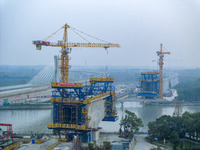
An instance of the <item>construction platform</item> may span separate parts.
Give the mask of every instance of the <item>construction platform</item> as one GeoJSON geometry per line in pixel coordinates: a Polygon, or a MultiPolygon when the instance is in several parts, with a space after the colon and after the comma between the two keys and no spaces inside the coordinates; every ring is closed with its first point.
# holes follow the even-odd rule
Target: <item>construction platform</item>
{"type": "Polygon", "coordinates": [[[111,85],[115,79],[106,77],[107,78],[90,78],[90,85],[84,85],[81,83],[59,83],[57,82],[51,83],[51,87],[53,88],[51,102],[53,105],[53,123],[47,125],[47,128],[53,129],[55,133],[59,134],[59,138],[63,138],[68,140],[72,139],[75,135],[79,135],[80,139],[88,142],[92,140],[92,132],[98,128],[100,121],[115,121],[118,119],[116,109],[114,103],[116,100],[115,91],[115,87],[111,85]]]}
{"type": "Polygon", "coordinates": [[[142,72],[140,76],[139,82],[140,86],[140,89],[137,95],[138,96],[140,96],[144,98],[151,99],[158,98],[159,94],[159,72],[142,72]]]}

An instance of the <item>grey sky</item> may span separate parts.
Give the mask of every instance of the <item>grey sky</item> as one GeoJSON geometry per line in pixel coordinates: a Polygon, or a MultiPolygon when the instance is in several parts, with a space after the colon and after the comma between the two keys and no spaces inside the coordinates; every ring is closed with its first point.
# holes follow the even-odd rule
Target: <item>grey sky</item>
{"type": "MultiPolygon", "coordinates": [[[[1,0],[0,5],[0,65],[39,65],[48,64],[53,61],[53,55],[59,54],[60,48],[43,47],[43,51],[37,51],[34,45],[32,45],[32,40],[42,40],[58,29],[66,23],[80,30],[104,40],[114,43],[119,43],[122,48],[112,48],[108,49],[108,53],[102,48],[74,48],[70,56],[70,65],[85,65],[85,61],[88,66],[103,66],[107,65],[112,66],[156,66],[156,63],[151,61],[157,59],[156,52],[159,48],[161,41],[167,50],[171,52],[171,56],[165,56],[165,65],[168,67],[182,66],[180,67],[200,67],[200,0],[70,0],[1,0]]],[[[75,34],[70,34],[69,41],[82,42],[75,34]]],[[[62,38],[62,34],[49,41],[55,42],[62,38]]]]}

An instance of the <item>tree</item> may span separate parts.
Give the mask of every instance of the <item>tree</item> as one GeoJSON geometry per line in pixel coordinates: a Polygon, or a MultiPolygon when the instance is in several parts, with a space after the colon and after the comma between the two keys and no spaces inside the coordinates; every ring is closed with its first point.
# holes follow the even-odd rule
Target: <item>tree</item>
{"type": "Polygon", "coordinates": [[[176,150],[176,149],[180,142],[180,139],[178,133],[175,131],[173,131],[170,135],[170,142],[173,143],[173,149],[176,150]]]}
{"type": "Polygon", "coordinates": [[[172,121],[172,117],[167,115],[163,115],[165,116],[161,116],[161,117],[156,119],[154,122],[150,122],[148,123],[149,131],[148,130],[151,140],[155,139],[153,138],[158,138],[158,140],[163,140],[165,137],[167,140],[170,135],[172,127],[173,129],[175,125],[172,121]]]}
{"type": "Polygon", "coordinates": [[[96,143],[96,141],[93,142],[95,143],[89,143],[88,145],[88,149],[91,150],[98,150],[99,148],[96,143]]]}
{"type": "Polygon", "coordinates": [[[194,113],[192,114],[188,112],[186,112],[182,115],[183,117],[183,124],[186,131],[186,133],[188,133],[190,139],[194,140],[195,137],[197,141],[198,140],[200,135],[200,112],[194,113]]]}
{"type": "Polygon", "coordinates": [[[111,150],[112,148],[112,146],[110,142],[108,141],[104,141],[103,144],[103,149],[106,150],[111,150]]]}
{"type": "Polygon", "coordinates": [[[143,127],[143,125],[142,120],[135,115],[135,113],[127,110],[125,110],[125,115],[124,119],[121,120],[120,124],[121,128],[122,126],[124,130],[123,136],[124,134],[124,137],[129,137],[133,135],[133,133],[137,132],[139,131],[139,127],[143,127]]]}
{"type": "MultiPolygon", "coordinates": [[[[182,116],[183,117],[175,117],[167,116],[165,115],[158,118],[154,121],[153,122],[149,122],[148,125],[149,130],[148,131],[149,135],[149,139],[152,141],[156,138],[161,141],[162,140],[165,138],[169,140],[173,143],[174,143],[174,150],[176,146],[177,148],[178,141],[175,140],[179,139],[188,138],[191,140],[197,140],[198,142],[200,135],[200,112],[194,113],[185,112],[182,116]]],[[[184,143],[183,142],[182,145],[182,149],[184,145],[184,143]]],[[[181,143],[180,146],[181,148],[181,143]]]]}

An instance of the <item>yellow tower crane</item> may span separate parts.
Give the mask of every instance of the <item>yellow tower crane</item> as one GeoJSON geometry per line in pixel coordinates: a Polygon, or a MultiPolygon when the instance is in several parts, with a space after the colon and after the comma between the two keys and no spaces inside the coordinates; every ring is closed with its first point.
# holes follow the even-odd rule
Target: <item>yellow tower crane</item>
{"type": "Polygon", "coordinates": [[[61,62],[60,66],[61,80],[62,83],[66,83],[68,82],[69,64],[69,53],[71,49],[71,47],[84,47],[101,48],[106,48],[104,49],[111,47],[120,47],[120,45],[118,44],[114,44],[106,42],[90,35],[83,32],[72,27],[67,24],[66,24],[63,26],[58,30],[49,36],[44,40],[43,41],[41,40],[33,41],[33,44],[36,45],[36,49],[39,50],[41,50],[43,45],[44,46],[61,47],[61,62]],[[72,43],[68,42],[68,29],[70,29],[82,38],[88,42],[89,43],[72,43]],[[46,41],[50,38],[63,28],[64,28],[64,32],[63,39],[62,41],[58,41],[58,43],[47,42],[49,41],[46,41]],[[86,35],[92,37],[90,38],[94,38],[97,40],[103,41],[105,43],[91,43],[88,41],[83,37],[79,34],[78,33],[78,32],[86,35]]]}
{"type": "Polygon", "coordinates": [[[163,99],[163,66],[164,62],[163,64],[163,58],[165,54],[170,54],[170,52],[163,52],[163,50],[162,46],[163,46],[161,42],[160,47],[160,51],[158,51],[156,52],[159,57],[159,99],[163,99]]]}

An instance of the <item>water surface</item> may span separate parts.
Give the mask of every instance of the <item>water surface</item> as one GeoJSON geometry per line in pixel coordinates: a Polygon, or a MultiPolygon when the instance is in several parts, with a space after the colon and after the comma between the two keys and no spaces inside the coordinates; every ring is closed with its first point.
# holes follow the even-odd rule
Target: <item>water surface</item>
{"type": "MultiPolygon", "coordinates": [[[[14,133],[50,133],[53,131],[48,129],[47,128],[47,124],[53,122],[53,110],[0,110],[0,123],[9,123],[13,124],[13,129],[14,133]]],[[[174,110],[174,106],[148,106],[143,105],[138,102],[125,102],[124,105],[124,110],[127,109],[133,112],[139,117],[142,119],[145,126],[139,130],[146,132],[148,128],[147,125],[148,122],[153,121],[157,118],[163,115],[172,115],[174,110]]],[[[120,126],[119,125],[122,115],[121,104],[117,102],[116,106],[119,118],[119,120],[115,122],[103,122],[102,120],[99,126],[103,128],[102,129],[103,131],[112,132],[116,132],[118,131],[120,126]]],[[[183,112],[188,111],[192,113],[195,112],[199,112],[200,110],[200,106],[183,106],[183,112]]],[[[3,128],[4,130],[4,127],[0,127],[3,128]]]]}

